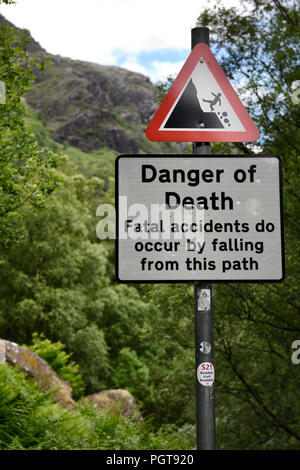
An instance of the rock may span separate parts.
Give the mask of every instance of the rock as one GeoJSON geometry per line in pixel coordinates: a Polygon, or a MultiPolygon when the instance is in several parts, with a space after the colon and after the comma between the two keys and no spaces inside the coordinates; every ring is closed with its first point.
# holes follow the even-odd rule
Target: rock
{"type": "Polygon", "coordinates": [[[114,389],[112,390],[106,390],[92,395],[86,396],[83,400],[89,403],[92,403],[96,409],[103,409],[112,410],[125,416],[129,416],[139,421],[144,421],[139,411],[135,400],[131,394],[127,390],[121,389],[114,389]]]}
{"type": "MultiPolygon", "coordinates": [[[[6,363],[13,366],[17,366],[37,382],[41,388],[47,391],[54,390],[54,401],[58,403],[65,408],[70,409],[74,409],[76,404],[72,397],[72,389],[68,382],[59,377],[49,364],[30,350],[11,341],[0,339],[0,363],[6,363]]],[[[111,410],[141,422],[143,419],[133,396],[127,390],[121,389],[115,389],[111,390],[107,390],[84,397],[84,401],[93,404],[95,408],[111,410]]]]}
{"type": "Polygon", "coordinates": [[[19,366],[20,370],[26,373],[31,377],[46,391],[55,390],[53,397],[55,401],[65,408],[72,409],[75,407],[75,403],[72,397],[72,389],[69,383],[60,378],[47,362],[40,358],[39,356],[28,349],[10,341],[0,339],[0,363],[7,363],[14,366],[19,366]]]}
{"type": "Polygon", "coordinates": [[[132,138],[128,137],[122,129],[114,128],[111,126],[101,126],[101,130],[104,137],[104,142],[105,140],[107,146],[114,149],[121,153],[125,153],[134,154],[139,153],[139,148],[135,141],[132,138]]]}

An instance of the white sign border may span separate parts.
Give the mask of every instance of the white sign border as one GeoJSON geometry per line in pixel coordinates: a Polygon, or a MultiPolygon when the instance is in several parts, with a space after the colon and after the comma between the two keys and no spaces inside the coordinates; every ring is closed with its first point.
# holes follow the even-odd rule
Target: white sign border
{"type": "Polygon", "coordinates": [[[116,280],[120,283],[145,284],[172,284],[203,282],[215,283],[220,284],[227,283],[250,283],[254,284],[269,283],[277,283],[282,282],[285,278],[285,261],[284,238],[283,204],[282,169],[282,163],[280,157],[273,155],[242,154],[236,155],[212,154],[211,156],[205,155],[171,154],[124,154],[118,156],[115,161],[115,199],[116,221],[115,257],[115,274],[116,280]],[[119,277],[119,194],[119,161],[123,158],[136,158],[140,159],[141,157],[162,158],[188,158],[192,159],[199,158],[231,158],[235,159],[251,157],[262,158],[277,158],[279,165],[279,181],[280,215],[281,254],[282,270],[282,277],[278,279],[259,279],[255,280],[251,279],[231,279],[227,280],[221,279],[218,280],[207,277],[197,280],[193,279],[173,280],[175,279],[165,280],[132,280],[128,279],[124,280],[119,277]]]}

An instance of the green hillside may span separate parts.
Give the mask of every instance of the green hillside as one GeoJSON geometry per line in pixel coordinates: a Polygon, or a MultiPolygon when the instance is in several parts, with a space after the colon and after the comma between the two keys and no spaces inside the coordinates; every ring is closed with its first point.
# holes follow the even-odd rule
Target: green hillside
{"type": "Polygon", "coordinates": [[[95,176],[100,176],[107,183],[109,178],[114,176],[114,163],[118,152],[112,149],[106,147],[102,147],[97,151],[86,153],[77,147],[73,147],[67,144],[61,144],[53,140],[50,135],[48,130],[39,119],[35,111],[27,105],[27,121],[30,126],[36,138],[39,145],[50,148],[54,151],[68,157],[76,166],[78,172],[88,177],[95,176]]]}

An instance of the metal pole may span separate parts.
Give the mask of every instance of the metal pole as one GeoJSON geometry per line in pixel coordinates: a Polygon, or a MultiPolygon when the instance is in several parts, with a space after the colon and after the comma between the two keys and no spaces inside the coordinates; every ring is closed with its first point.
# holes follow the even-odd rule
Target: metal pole
{"type": "Polygon", "coordinates": [[[191,45],[192,49],[197,43],[204,43],[208,45],[209,45],[209,29],[206,27],[196,27],[191,30],[191,45]]]}
{"type": "MultiPolygon", "coordinates": [[[[216,450],[215,417],[214,382],[214,351],[213,328],[213,310],[212,285],[204,282],[196,282],[194,287],[195,309],[195,351],[196,373],[196,409],[197,431],[197,450],[216,450]]],[[[192,49],[198,42],[203,42],[209,45],[209,29],[200,27],[192,29],[192,49]]],[[[193,144],[193,155],[206,155],[210,154],[210,143],[197,142],[193,144]]]]}

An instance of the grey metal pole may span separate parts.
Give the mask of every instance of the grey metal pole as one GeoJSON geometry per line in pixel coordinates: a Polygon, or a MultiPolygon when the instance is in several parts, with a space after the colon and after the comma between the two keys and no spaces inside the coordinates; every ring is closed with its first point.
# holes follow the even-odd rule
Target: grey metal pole
{"type": "MultiPolygon", "coordinates": [[[[194,287],[195,309],[195,351],[196,373],[196,409],[197,431],[197,450],[216,450],[215,418],[214,381],[214,350],[213,327],[213,310],[212,285],[204,282],[196,282],[194,287]]],[[[209,45],[209,29],[200,27],[192,29],[192,49],[198,42],[203,42],[209,45]]],[[[193,155],[206,155],[210,154],[210,143],[197,142],[193,144],[193,155]]]]}
{"type": "Polygon", "coordinates": [[[197,43],[201,43],[201,42],[206,44],[209,45],[209,29],[206,27],[196,27],[191,30],[191,47],[193,48],[197,43]]]}

